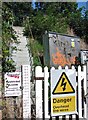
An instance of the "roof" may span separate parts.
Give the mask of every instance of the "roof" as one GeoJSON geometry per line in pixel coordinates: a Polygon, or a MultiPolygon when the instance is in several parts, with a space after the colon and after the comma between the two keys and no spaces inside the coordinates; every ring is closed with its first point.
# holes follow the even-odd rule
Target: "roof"
{"type": "Polygon", "coordinates": [[[67,34],[54,32],[48,31],[50,32],[46,32],[49,34],[53,34],[65,36],[76,38],[81,39],[77,36],[72,36],[67,34]]]}

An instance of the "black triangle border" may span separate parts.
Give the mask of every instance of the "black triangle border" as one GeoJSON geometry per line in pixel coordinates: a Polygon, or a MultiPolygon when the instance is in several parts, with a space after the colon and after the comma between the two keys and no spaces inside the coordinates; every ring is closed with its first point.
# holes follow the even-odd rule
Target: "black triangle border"
{"type": "Polygon", "coordinates": [[[63,72],[60,78],[59,79],[59,80],[56,85],[52,93],[53,94],[66,94],[71,93],[75,93],[75,91],[73,87],[68,78],[65,72],[63,72]],[[63,75],[64,74],[70,85],[73,91],[74,92],[62,92],[54,93],[54,92],[56,89],[63,75]]]}

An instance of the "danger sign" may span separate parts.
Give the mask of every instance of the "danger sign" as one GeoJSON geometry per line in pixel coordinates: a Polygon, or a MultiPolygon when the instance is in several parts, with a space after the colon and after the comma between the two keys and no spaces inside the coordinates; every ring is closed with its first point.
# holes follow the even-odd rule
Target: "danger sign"
{"type": "Polygon", "coordinates": [[[51,115],[54,116],[64,115],[71,114],[75,114],[77,113],[76,106],[76,73],[75,69],[73,70],[69,69],[71,70],[51,70],[51,115]]]}
{"type": "Polygon", "coordinates": [[[67,76],[64,71],[61,76],[54,89],[53,94],[63,94],[74,93],[75,91],[67,76]]]}

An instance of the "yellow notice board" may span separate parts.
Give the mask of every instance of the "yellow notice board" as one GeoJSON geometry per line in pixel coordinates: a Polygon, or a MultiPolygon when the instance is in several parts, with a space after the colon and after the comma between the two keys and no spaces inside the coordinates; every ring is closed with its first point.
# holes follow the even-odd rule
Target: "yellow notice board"
{"type": "Polygon", "coordinates": [[[53,98],[52,101],[52,109],[53,113],[58,113],[71,112],[75,111],[76,109],[75,102],[76,104],[75,97],[76,96],[65,96],[67,97],[63,97],[53,98]]]}

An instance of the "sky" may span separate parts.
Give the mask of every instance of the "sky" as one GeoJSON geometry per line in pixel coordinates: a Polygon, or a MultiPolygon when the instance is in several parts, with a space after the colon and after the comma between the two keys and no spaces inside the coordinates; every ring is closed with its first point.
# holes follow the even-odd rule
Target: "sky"
{"type": "MultiPolygon", "coordinates": [[[[88,0],[77,0],[78,5],[78,9],[79,8],[83,6],[86,7],[86,2],[88,2],[88,0]]],[[[36,0],[33,0],[33,7],[35,8],[35,4],[34,3],[36,0]]],[[[49,0],[47,0],[47,1],[48,1],[49,0]]]]}
{"type": "Polygon", "coordinates": [[[87,7],[86,6],[86,2],[77,2],[78,4],[78,8],[82,7],[83,6],[87,7]]]}

